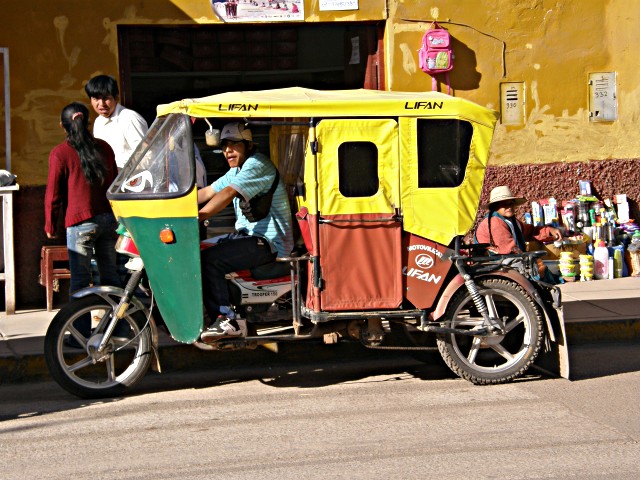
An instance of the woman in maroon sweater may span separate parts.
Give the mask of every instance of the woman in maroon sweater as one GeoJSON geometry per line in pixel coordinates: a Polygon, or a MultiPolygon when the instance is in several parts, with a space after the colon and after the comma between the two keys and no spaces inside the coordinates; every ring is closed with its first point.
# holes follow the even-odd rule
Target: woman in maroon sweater
{"type": "Polygon", "coordinates": [[[106,285],[120,286],[121,282],[117,273],[115,248],[117,223],[106,197],[106,191],[117,175],[117,168],[113,150],[105,141],[94,138],[88,129],[89,113],[85,104],[75,102],[65,107],[61,114],[61,124],[67,135],[65,141],[53,148],[49,156],[49,168],[45,199],[45,231],[48,238],[55,238],[58,217],[64,212],[67,244],[71,276],[70,293],[89,286],[91,281],[91,259],[94,253],[99,272],[101,284],[106,285]]]}
{"type": "Polygon", "coordinates": [[[562,240],[562,234],[559,229],[549,226],[534,226],[525,224],[515,217],[515,207],[526,203],[526,198],[514,196],[508,186],[500,186],[494,188],[490,193],[490,201],[483,207],[489,209],[488,213],[478,226],[475,237],[478,242],[490,244],[489,251],[496,254],[503,254],[520,253],[526,251],[526,242],[532,239],[541,241],[548,240],[562,240]]]}

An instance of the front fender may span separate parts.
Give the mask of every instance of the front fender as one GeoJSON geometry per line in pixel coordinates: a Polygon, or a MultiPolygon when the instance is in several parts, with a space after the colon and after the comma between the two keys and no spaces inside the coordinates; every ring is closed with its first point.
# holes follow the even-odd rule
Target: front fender
{"type": "MultiPolygon", "coordinates": [[[[556,342],[556,335],[552,324],[551,313],[548,309],[549,307],[545,304],[533,283],[520,273],[514,270],[499,270],[491,272],[490,274],[480,275],[473,279],[478,280],[485,278],[491,278],[502,277],[507,278],[521,285],[543,310],[548,332],[550,340],[556,342]]],[[[451,299],[456,292],[462,288],[466,288],[463,277],[458,273],[449,283],[440,297],[435,309],[429,316],[429,320],[434,321],[440,320],[444,315],[451,299]]]]}
{"type": "MultiPolygon", "coordinates": [[[[99,296],[115,307],[117,306],[112,297],[123,297],[125,293],[124,289],[118,287],[108,286],[94,286],[79,290],[70,295],[74,298],[82,298],[91,295],[97,295],[99,296]]],[[[142,311],[148,320],[151,333],[152,344],[155,361],[153,365],[153,370],[160,372],[161,370],[158,351],[158,330],[155,320],[152,315],[143,303],[136,297],[132,297],[130,302],[136,310],[142,311]]]]}

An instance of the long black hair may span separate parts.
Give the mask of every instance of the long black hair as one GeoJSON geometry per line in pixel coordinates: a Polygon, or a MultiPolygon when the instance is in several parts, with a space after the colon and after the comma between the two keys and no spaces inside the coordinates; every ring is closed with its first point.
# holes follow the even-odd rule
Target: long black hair
{"type": "Polygon", "coordinates": [[[106,168],[103,158],[103,153],[98,142],[88,129],[89,113],[88,108],[83,104],[78,102],[74,102],[63,108],[61,115],[61,122],[63,127],[67,133],[67,142],[75,149],[79,156],[83,173],[90,185],[101,185],[104,181],[106,173],[106,168]]]}

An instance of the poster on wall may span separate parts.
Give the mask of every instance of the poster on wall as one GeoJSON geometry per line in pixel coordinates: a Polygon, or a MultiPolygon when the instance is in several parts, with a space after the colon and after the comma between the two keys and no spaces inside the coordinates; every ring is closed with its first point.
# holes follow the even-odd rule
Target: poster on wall
{"type": "Polygon", "coordinates": [[[331,11],[354,10],[358,10],[359,8],[358,0],[320,0],[319,5],[319,11],[331,11]]]}
{"type": "Polygon", "coordinates": [[[304,0],[288,0],[284,1],[272,0],[209,0],[214,15],[222,21],[227,23],[262,22],[304,21],[304,0]]]}

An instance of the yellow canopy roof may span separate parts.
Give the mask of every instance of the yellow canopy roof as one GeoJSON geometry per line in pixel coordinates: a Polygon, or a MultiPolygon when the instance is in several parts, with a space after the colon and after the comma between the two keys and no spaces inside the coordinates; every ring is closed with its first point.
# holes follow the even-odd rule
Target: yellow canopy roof
{"type": "Polygon", "coordinates": [[[437,92],[395,92],[359,89],[322,91],[295,87],[278,89],[257,91],[228,92],[200,98],[182,100],[157,106],[157,115],[162,116],[172,113],[183,113],[193,117],[262,118],[282,118],[339,117],[350,116],[363,117],[394,116],[423,117],[432,114],[440,116],[452,115],[473,120],[493,127],[498,115],[495,111],[485,108],[465,99],[454,97],[437,92]]]}

